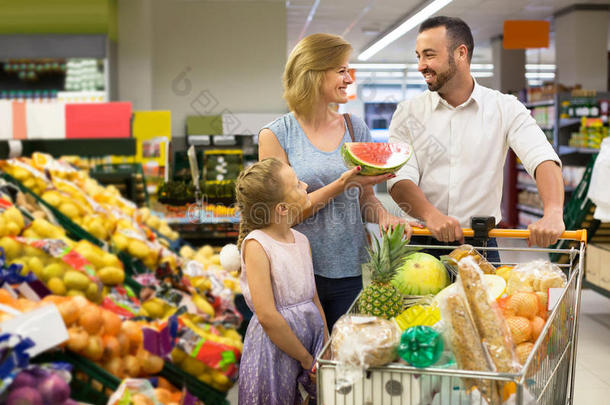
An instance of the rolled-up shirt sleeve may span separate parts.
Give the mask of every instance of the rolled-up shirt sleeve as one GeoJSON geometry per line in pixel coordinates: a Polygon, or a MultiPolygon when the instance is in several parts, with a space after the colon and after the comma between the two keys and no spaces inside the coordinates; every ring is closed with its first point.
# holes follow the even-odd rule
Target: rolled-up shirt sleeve
{"type": "MultiPolygon", "coordinates": [[[[389,129],[389,143],[407,143],[413,147],[413,139],[410,132],[409,125],[408,102],[401,102],[398,106],[392,118],[389,129]]],[[[387,186],[388,192],[398,182],[402,180],[412,180],[417,186],[419,183],[420,176],[416,153],[415,150],[407,163],[397,172],[395,177],[387,181],[387,186]]]]}
{"type": "Polygon", "coordinates": [[[539,164],[545,161],[555,161],[561,168],[561,161],[547,138],[525,106],[515,99],[513,103],[507,103],[505,111],[505,120],[508,124],[507,133],[507,138],[508,144],[518,156],[527,172],[534,178],[535,171],[539,164]]]}

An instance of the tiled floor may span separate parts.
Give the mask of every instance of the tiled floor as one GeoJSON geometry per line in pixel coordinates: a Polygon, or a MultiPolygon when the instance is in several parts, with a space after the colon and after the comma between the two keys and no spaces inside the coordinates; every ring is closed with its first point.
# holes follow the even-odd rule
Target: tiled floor
{"type": "MultiPolygon", "coordinates": [[[[610,404],[610,299],[590,290],[583,290],[582,294],[577,357],[576,365],[575,396],[574,405],[597,405],[610,404]]],[[[511,262],[516,263],[548,257],[544,254],[520,251],[520,252],[501,253],[502,262],[511,262]]],[[[504,247],[526,247],[525,242],[521,241],[513,241],[499,240],[499,246],[504,247]]],[[[237,404],[237,387],[235,386],[228,394],[228,399],[231,404],[237,404]]]]}

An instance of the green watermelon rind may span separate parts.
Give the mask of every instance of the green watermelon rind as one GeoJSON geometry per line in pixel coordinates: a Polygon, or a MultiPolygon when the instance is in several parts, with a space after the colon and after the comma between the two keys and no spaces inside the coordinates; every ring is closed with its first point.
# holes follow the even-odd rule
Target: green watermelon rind
{"type": "Polygon", "coordinates": [[[367,176],[373,176],[396,172],[409,161],[413,153],[412,147],[407,144],[409,148],[409,153],[403,163],[390,167],[381,167],[362,161],[348,151],[349,145],[354,144],[351,142],[347,142],[342,145],[341,150],[341,155],[346,166],[351,169],[357,166],[361,166],[361,170],[359,174],[367,176]]]}

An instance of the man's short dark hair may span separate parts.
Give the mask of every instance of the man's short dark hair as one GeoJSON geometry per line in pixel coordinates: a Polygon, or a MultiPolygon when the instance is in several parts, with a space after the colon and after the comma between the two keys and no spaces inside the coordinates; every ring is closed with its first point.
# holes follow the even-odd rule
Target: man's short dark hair
{"type": "Polygon", "coordinates": [[[446,27],[447,34],[451,42],[451,52],[461,45],[465,45],[468,51],[468,61],[471,61],[474,48],[474,43],[472,34],[469,26],[461,19],[456,17],[436,16],[437,17],[432,17],[424,21],[420,26],[418,32],[420,33],[426,30],[442,26],[446,27]]]}

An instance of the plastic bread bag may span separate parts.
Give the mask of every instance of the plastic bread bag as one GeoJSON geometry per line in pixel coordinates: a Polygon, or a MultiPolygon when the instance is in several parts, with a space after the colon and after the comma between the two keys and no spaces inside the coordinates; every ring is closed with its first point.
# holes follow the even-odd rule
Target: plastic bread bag
{"type": "MultiPolygon", "coordinates": [[[[510,331],[503,315],[496,301],[491,298],[482,272],[474,258],[467,256],[459,261],[458,266],[459,271],[457,280],[458,288],[463,291],[473,320],[484,348],[488,353],[495,371],[501,373],[515,373],[520,369],[510,331]]],[[[500,387],[503,399],[507,399],[516,389],[514,383],[508,383],[500,387]]]]}
{"type": "Polygon", "coordinates": [[[468,256],[473,258],[482,271],[486,274],[495,274],[496,270],[494,266],[487,261],[472,245],[465,244],[458,247],[449,253],[448,257],[452,259],[457,263],[463,258],[468,256]]]}
{"type": "Polygon", "coordinates": [[[363,371],[369,367],[382,366],[393,361],[397,358],[397,348],[400,343],[400,331],[394,322],[373,316],[359,315],[343,315],[334,325],[331,337],[331,347],[333,360],[338,361],[337,374],[337,389],[348,386],[363,377],[363,371]]]}
{"type": "Polygon", "coordinates": [[[546,260],[536,260],[515,266],[507,275],[507,294],[510,295],[520,291],[529,292],[536,292],[548,293],[548,288],[564,288],[567,283],[567,278],[563,271],[557,266],[546,260]]]}
{"type": "MultiPolygon", "coordinates": [[[[458,290],[453,294],[444,296],[440,303],[442,321],[444,329],[444,339],[453,352],[459,370],[480,371],[490,372],[495,370],[489,355],[482,344],[480,336],[469,310],[467,301],[462,292],[458,290]]],[[[477,390],[488,403],[497,404],[500,398],[498,388],[495,382],[472,378],[464,378],[463,382],[468,393],[477,390]]]]}

